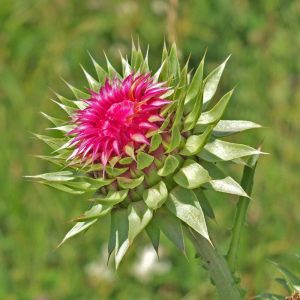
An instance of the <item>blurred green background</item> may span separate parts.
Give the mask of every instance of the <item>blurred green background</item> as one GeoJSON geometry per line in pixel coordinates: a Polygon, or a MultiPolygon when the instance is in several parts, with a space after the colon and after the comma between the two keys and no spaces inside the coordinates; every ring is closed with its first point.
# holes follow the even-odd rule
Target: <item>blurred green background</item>
{"type": "MultiPolygon", "coordinates": [[[[277,260],[293,269],[292,261],[300,246],[300,153],[300,58],[300,1],[285,0],[218,0],[210,1],[174,0],[131,1],[77,0],[0,0],[0,196],[0,300],[31,299],[37,300],[76,299],[216,299],[205,273],[194,259],[187,260],[165,241],[163,260],[167,261],[170,270],[146,278],[134,275],[133,267],[144,244],[149,243],[144,236],[130,253],[117,274],[106,269],[102,251],[108,233],[105,219],[87,233],[69,242],[56,251],[56,246],[70,225],[67,221],[88,207],[81,197],[68,195],[25,181],[23,175],[41,173],[54,169],[47,163],[34,158],[33,154],[49,153],[49,148],[32,138],[31,132],[43,133],[48,124],[38,112],[45,111],[52,115],[61,113],[49,99],[53,96],[52,88],[65,95],[70,95],[60,77],[81,88],[86,86],[79,64],[93,72],[87,50],[100,62],[104,64],[103,49],[114,63],[119,63],[119,49],[125,54],[130,54],[131,36],[139,39],[144,50],[150,44],[150,59],[154,67],[158,65],[164,37],[170,41],[176,39],[182,58],[186,60],[191,52],[191,66],[196,65],[208,47],[206,70],[211,70],[231,52],[232,57],[223,78],[220,91],[225,92],[238,83],[235,95],[227,113],[227,118],[248,119],[265,125],[265,129],[237,136],[238,139],[256,146],[262,142],[264,150],[271,153],[260,160],[247,226],[243,235],[239,263],[243,286],[248,289],[248,296],[274,288],[272,281],[275,271],[268,259],[277,260]]],[[[213,225],[217,242],[226,250],[234,208],[234,199],[213,199],[218,222],[213,225]]]]}

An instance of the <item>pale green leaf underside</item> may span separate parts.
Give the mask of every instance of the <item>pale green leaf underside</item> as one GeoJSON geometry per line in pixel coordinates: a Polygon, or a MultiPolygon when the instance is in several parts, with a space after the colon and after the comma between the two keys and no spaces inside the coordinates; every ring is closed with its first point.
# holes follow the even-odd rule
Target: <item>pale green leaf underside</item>
{"type": "Polygon", "coordinates": [[[87,211],[82,215],[78,217],[75,218],[74,221],[79,222],[87,221],[90,220],[102,217],[108,213],[109,213],[112,208],[113,207],[109,205],[95,204],[91,209],[87,211]]]}
{"type": "Polygon", "coordinates": [[[206,169],[204,169],[201,165],[194,161],[190,159],[187,159],[184,163],[183,167],[174,175],[174,179],[177,184],[185,188],[192,189],[200,187],[203,184],[209,181],[210,181],[210,177],[206,169]]]}
{"type": "Polygon", "coordinates": [[[217,137],[222,137],[231,135],[240,132],[251,129],[259,128],[262,126],[258,124],[250,121],[240,120],[220,120],[214,128],[213,131],[213,135],[217,137]]]}
{"type": "Polygon", "coordinates": [[[145,190],[143,193],[143,198],[148,207],[154,210],[155,210],[162,206],[167,199],[168,195],[168,191],[164,181],[160,181],[159,183],[150,188],[145,190]]]}
{"type": "MultiPolygon", "coordinates": [[[[228,161],[239,158],[252,155],[262,154],[262,152],[249,146],[241,144],[232,143],[216,139],[211,142],[207,143],[204,148],[205,150],[217,158],[221,160],[228,161]]],[[[205,156],[205,153],[201,153],[200,157],[203,157],[204,159],[208,158],[208,160],[212,160],[205,156]]]]}
{"type": "Polygon", "coordinates": [[[169,155],[165,160],[162,168],[158,170],[158,175],[163,177],[174,173],[174,172],[180,164],[181,160],[179,156],[169,155]]]}
{"type": "Polygon", "coordinates": [[[85,222],[80,222],[75,224],[70,231],[69,230],[62,241],[59,245],[60,246],[67,240],[73,237],[86,230],[91,226],[98,220],[96,219],[93,220],[85,222]]]}
{"type": "Polygon", "coordinates": [[[218,192],[221,192],[236,195],[245,197],[250,198],[241,186],[232,178],[228,176],[229,177],[223,178],[225,179],[211,180],[206,186],[210,187],[214,190],[218,192]]]}
{"type": "Polygon", "coordinates": [[[169,199],[166,203],[169,210],[176,215],[176,217],[180,219],[200,234],[204,237],[209,240],[209,237],[205,220],[203,212],[199,203],[196,196],[193,191],[180,187],[176,187],[171,191],[169,195],[169,199]]]}
{"type": "Polygon", "coordinates": [[[224,62],[210,73],[205,80],[204,90],[203,95],[203,103],[206,104],[212,99],[215,94],[221,77],[227,62],[230,56],[224,61],[224,62]]]}
{"type": "Polygon", "coordinates": [[[204,132],[202,134],[198,135],[192,135],[188,137],[183,148],[180,153],[182,155],[189,156],[198,154],[203,148],[207,142],[213,129],[213,126],[208,126],[204,132]]]}

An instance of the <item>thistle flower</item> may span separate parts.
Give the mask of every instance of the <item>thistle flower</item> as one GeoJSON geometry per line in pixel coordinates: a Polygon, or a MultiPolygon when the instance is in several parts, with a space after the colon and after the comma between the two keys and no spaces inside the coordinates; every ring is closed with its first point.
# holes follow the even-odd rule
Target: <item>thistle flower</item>
{"type": "Polygon", "coordinates": [[[88,106],[84,109],[79,111],[75,114],[73,122],[77,126],[69,132],[69,136],[76,135],[72,140],[71,145],[75,146],[75,149],[69,158],[79,157],[82,161],[87,160],[94,162],[101,162],[104,167],[110,158],[114,156],[120,157],[124,156],[131,155],[130,149],[132,148],[133,153],[143,146],[149,145],[149,140],[147,136],[158,130],[164,118],[160,114],[161,108],[171,102],[163,98],[169,88],[162,86],[166,83],[154,83],[150,73],[146,74],[136,75],[132,73],[123,80],[115,79],[110,83],[108,79],[98,92],[91,91],[91,98],[85,101],[88,106]]]}
{"type": "Polygon", "coordinates": [[[94,205],[80,216],[74,219],[75,225],[66,235],[61,243],[86,230],[105,215],[111,214],[111,225],[108,250],[109,254],[115,253],[115,262],[117,267],[129,247],[140,233],[145,230],[156,250],[158,250],[160,233],[164,233],[181,252],[185,251],[182,227],[192,228],[209,241],[209,237],[206,225],[206,218],[215,218],[206,193],[207,189],[247,197],[249,196],[236,181],[218,168],[219,162],[245,164],[244,157],[260,154],[258,150],[246,145],[231,143],[221,139],[226,136],[260,126],[252,122],[236,120],[221,120],[232,95],[233,90],[227,93],[213,105],[213,99],[227,61],[227,59],[204,78],[204,56],[193,75],[188,69],[188,62],[181,68],[175,44],[169,50],[164,46],[161,65],[156,72],[151,71],[148,62],[148,51],[145,58],[140,48],[133,45],[130,63],[121,56],[122,66],[122,74],[117,73],[107,58],[107,71],[91,58],[99,79],[95,79],[83,69],[89,85],[88,93],[83,92],[67,83],[76,98],[71,100],[57,94],[58,101],[54,100],[69,116],[68,120],[61,120],[43,113],[54,125],[52,129],[62,132],[61,138],[57,138],[41,135],[35,135],[54,149],[54,156],[38,156],[52,162],[60,167],[60,171],[33,176],[29,178],[63,191],[74,194],[86,194],[94,205]]]}

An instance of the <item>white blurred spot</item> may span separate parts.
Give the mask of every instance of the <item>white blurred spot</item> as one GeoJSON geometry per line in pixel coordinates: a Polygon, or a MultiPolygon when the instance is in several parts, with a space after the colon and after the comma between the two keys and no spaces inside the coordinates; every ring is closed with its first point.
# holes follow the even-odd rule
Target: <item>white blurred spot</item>
{"type": "Polygon", "coordinates": [[[169,271],[171,267],[171,263],[161,258],[160,259],[158,258],[156,253],[152,246],[145,246],[139,253],[137,259],[133,265],[132,268],[132,275],[136,277],[139,280],[145,282],[151,280],[151,279],[154,275],[161,274],[165,273],[169,271]]]}

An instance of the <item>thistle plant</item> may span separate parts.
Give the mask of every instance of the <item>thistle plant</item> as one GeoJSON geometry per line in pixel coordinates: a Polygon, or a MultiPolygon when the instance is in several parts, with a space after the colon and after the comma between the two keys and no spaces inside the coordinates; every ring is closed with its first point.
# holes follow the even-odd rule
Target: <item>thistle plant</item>
{"type": "Polygon", "coordinates": [[[75,99],[68,99],[58,94],[55,103],[65,111],[67,118],[63,120],[42,113],[54,126],[50,128],[61,133],[60,138],[36,134],[37,138],[47,143],[53,150],[52,156],[38,156],[57,165],[58,171],[29,177],[33,180],[71,194],[85,194],[92,205],[87,211],[73,220],[75,224],[65,236],[61,243],[85,231],[106,215],[110,215],[110,231],[108,245],[109,258],[114,252],[114,260],[117,267],[130,247],[141,232],[145,231],[157,252],[162,232],[181,252],[185,252],[185,236],[192,240],[222,299],[241,299],[240,292],[236,285],[233,275],[239,238],[250,196],[254,168],[260,151],[249,146],[225,141],[221,138],[246,130],[261,127],[251,121],[231,120],[221,120],[234,91],[228,92],[218,100],[214,99],[220,79],[228,59],[205,77],[204,72],[205,55],[193,72],[189,69],[188,62],[182,66],[179,61],[175,43],[168,50],[165,45],[162,52],[162,61],[157,71],[153,71],[148,63],[148,52],[144,55],[139,47],[133,44],[130,61],[121,55],[122,73],[118,73],[106,56],[107,68],[103,68],[92,58],[97,76],[97,80],[83,68],[89,87],[85,93],[67,83],[73,94],[75,99]],[[240,196],[240,207],[237,211],[231,247],[228,256],[228,262],[216,249],[211,240],[207,227],[207,218],[215,218],[207,195],[208,190],[240,196]],[[231,163],[245,166],[243,186],[227,174],[226,165],[231,163]],[[250,155],[253,160],[245,161],[250,155]]]}

